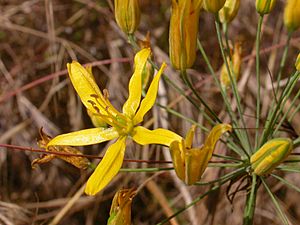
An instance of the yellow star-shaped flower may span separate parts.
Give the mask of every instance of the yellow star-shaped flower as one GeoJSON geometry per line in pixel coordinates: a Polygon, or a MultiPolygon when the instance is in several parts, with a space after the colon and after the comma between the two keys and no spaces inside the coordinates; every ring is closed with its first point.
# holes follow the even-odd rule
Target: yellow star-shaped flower
{"type": "Polygon", "coordinates": [[[75,89],[94,121],[100,121],[99,124],[105,123],[109,126],[88,129],[60,135],[51,140],[47,146],[59,145],[82,146],[96,144],[117,138],[117,141],[108,148],[104,157],[95,170],[89,179],[85,190],[86,194],[93,195],[103,189],[113,178],[118,172],[122,165],[126,146],[126,140],[129,136],[137,143],[142,145],[151,144],[159,144],[169,146],[175,140],[181,141],[181,137],[173,132],[163,129],[150,130],[139,125],[143,120],[144,116],[154,105],[157,95],[159,80],[166,65],[164,62],[161,68],[153,79],[147,92],[142,100],[142,73],[148,58],[151,53],[150,48],[145,48],[137,53],[134,60],[135,66],[135,70],[129,82],[129,96],[123,107],[122,113],[115,109],[109,101],[107,92],[102,93],[96,83],[90,69],[86,69],[77,62],[73,62],[67,65],[70,78],[75,89]]]}

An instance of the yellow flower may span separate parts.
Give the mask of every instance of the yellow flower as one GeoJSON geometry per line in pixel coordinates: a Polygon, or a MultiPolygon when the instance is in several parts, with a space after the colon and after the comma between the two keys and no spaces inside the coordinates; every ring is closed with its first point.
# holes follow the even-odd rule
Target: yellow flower
{"type": "Polygon", "coordinates": [[[240,0],[227,0],[225,3],[224,7],[219,11],[220,21],[223,23],[230,23],[236,16],[238,12],[240,5],[240,0]]]}
{"type": "Polygon", "coordinates": [[[226,1],[227,0],[204,0],[204,9],[209,12],[216,14],[219,12],[219,11],[224,5],[226,1]]]}
{"type": "Polygon", "coordinates": [[[270,13],[274,7],[276,2],[276,0],[256,0],[256,9],[259,14],[262,15],[270,13]]]}
{"type": "Polygon", "coordinates": [[[133,199],[136,194],[136,190],[133,188],[129,188],[131,189],[122,189],[117,192],[114,197],[111,205],[110,214],[107,225],[131,225],[131,207],[132,201],[133,199]]]}
{"type": "Polygon", "coordinates": [[[129,136],[137,143],[142,145],[151,144],[159,144],[169,146],[173,140],[181,140],[180,136],[170,131],[163,129],[149,130],[139,125],[143,120],[144,115],[151,109],[155,102],[157,94],[160,77],[166,65],[164,62],[152,81],[144,99],[141,101],[142,83],[142,74],[144,67],[151,52],[149,48],[146,48],[137,53],[135,57],[135,70],[129,82],[129,96],[123,107],[122,113],[115,109],[108,99],[108,94],[106,90],[103,95],[90,72],[89,72],[77,62],[73,62],[67,65],[70,78],[82,102],[91,113],[109,125],[108,127],[98,127],[60,135],[51,140],[46,147],[54,145],[82,146],[100,143],[117,138],[117,141],[108,148],[104,157],[88,180],[85,192],[90,195],[94,195],[106,186],[118,172],[122,165],[126,144],[126,140],[129,136]]]}
{"type": "Polygon", "coordinates": [[[171,62],[174,68],[181,70],[192,67],[194,63],[196,56],[196,46],[198,29],[199,19],[200,10],[202,5],[202,0],[172,0],[172,9],[170,22],[169,37],[169,53],[171,62]]]}
{"type": "Polygon", "coordinates": [[[200,180],[201,177],[207,167],[210,160],[212,156],[216,143],[220,138],[222,134],[233,129],[229,124],[218,124],[212,129],[207,138],[203,146],[199,148],[192,148],[192,144],[195,131],[195,126],[192,126],[185,139],[180,141],[173,141],[171,144],[170,149],[174,167],[175,167],[175,171],[178,177],[187,184],[190,185],[200,180]]]}
{"type": "Polygon", "coordinates": [[[115,5],[115,15],[117,23],[119,26],[125,33],[130,34],[134,33],[138,26],[140,21],[140,10],[138,0],[116,0],[114,1],[115,5]]]}
{"type": "Polygon", "coordinates": [[[300,26],[300,1],[298,0],[288,0],[285,7],[284,12],[284,23],[285,25],[289,31],[293,31],[299,28],[300,26]]]}

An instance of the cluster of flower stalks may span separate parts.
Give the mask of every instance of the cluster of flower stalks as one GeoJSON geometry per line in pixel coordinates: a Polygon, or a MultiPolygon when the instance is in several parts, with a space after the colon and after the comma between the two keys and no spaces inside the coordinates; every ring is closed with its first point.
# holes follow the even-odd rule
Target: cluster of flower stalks
{"type": "MultiPolygon", "coordinates": [[[[293,74],[285,74],[283,69],[286,63],[291,38],[300,25],[300,0],[287,0],[285,6],[282,19],[286,28],[287,38],[280,64],[280,68],[273,76],[273,82],[279,84],[284,74],[285,85],[274,85],[273,98],[266,118],[261,120],[261,109],[260,44],[263,39],[261,33],[263,20],[266,14],[271,14],[276,4],[276,0],[256,0],[255,5],[258,19],[256,45],[256,55],[255,72],[250,76],[256,76],[257,86],[255,125],[254,133],[249,131],[244,120],[244,105],[237,86],[242,68],[242,42],[236,39],[234,44],[228,37],[228,29],[238,12],[241,0],[172,0],[169,33],[169,58],[173,68],[179,71],[182,81],[193,94],[192,98],[179,91],[189,101],[200,110],[208,125],[204,127],[195,120],[186,135],[182,137],[180,132],[164,128],[148,129],[143,123],[145,114],[155,105],[161,77],[170,85],[177,87],[163,72],[167,64],[157,65],[151,58],[151,45],[149,36],[145,41],[137,42],[134,34],[140,23],[141,13],[138,0],[114,0],[115,19],[120,28],[127,36],[135,52],[133,73],[128,86],[128,98],[119,112],[109,101],[109,90],[100,90],[95,81],[91,67],[83,67],[79,62],[73,61],[67,65],[70,80],[85,107],[95,127],[61,135],[51,138],[41,131],[41,140],[38,144],[47,151],[72,153],[73,156],[62,156],[51,154],[33,161],[32,166],[50,161],[56,156],[81,169],[95,169],[86,184],[85,193],[89,195],[95,195],[104,189],[114,178],[122,166],[128,138],[132,140],[138,145],[163,145],[169,149],[175,171],[179,179],[187,185],[202,185],[201,178],[207,167],[212,166],[211,160],[212,156],[222,158],[222,163],[213,163],[217,167],[224,168],[225,174],[208,184],[214,184],[207,192],[203,193],[191,203],[160,223],[165,223],[212,192],[224,186],[244,180],[248,181],[246,187],[235,192],[244,191],[246,198],[244,211],[243,224],[253,224],[258,188],[264,188],[269,195],[283,224],[289,224],[289,219],[281,208],[268,185],[268,178],[271,176],[299,193],[300,189],[276,173],[277,171],[300,172],[300,167],[296,164],[300,159],[291,154],[300,142],[299,138],[281,130],[283,123],[293,121],[293,117],[300,111],[295,104],[300,94],[295,88],[300,76],[300,53],[291,64],[293,74]],[[196,59],[205,61],[209,72],[220,92],[230,122],[223,122],[195,88],[186,70],[193,66],[196,59]],[[214,16],[216,33],[220,50],[224,63],[220,69],[220,73],[215,72],[198,36],[199,15],[205,11],[214,16]],[[107,149],[103,158],[96,167],[87,158],[74,156],[82,153],[73,146],[83,146],[97,144],[111,140],[116,140],[107,149]],[[206,138],[201,146],[194,146],[193,141],[197,127],[207,133],[206,138]],[[213,154],[216,144],[221,139],[228,152],[223,155],[213,154]],[[236,105],[233,109],[231,95],[236,105]],[[157,72],[152,76],[151,71],[157,72]],[[198,49],[200,54],[196,55],[198,49]],[[287,105],[288,100],[291,104],[287,105]]],[[[131,206],[138,192],[133,186],[117,191],[112,203],[108,225],[131,225],[131,206]]]]}

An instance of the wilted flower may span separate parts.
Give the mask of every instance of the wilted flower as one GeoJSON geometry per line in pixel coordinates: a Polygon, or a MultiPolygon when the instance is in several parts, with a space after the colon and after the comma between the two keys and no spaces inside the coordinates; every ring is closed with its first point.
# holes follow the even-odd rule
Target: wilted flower
{"type": "Polygon", "coordinates": [[[202,3],[202,0],[172,0],[172,9],[170,22],[169,37],[169,54],[172,65],[177,69],[184,70],[191,67],[194,63],[196,56],[196,46],[199,20],[199,16],[202,3]]]}
{"type": "Polygon", "coordinates": [[[298,0],[287,0],[287,2],[284,11],[284,23],[287,28],[289,31],[293,31],[299,28],[300,26],[300,1],[298,0]]]}
{"type": "Polygon", "coordinates": [[[122,165],[125,152],[126,140],[128,137],[132,138],[135,142],[142,145],[151,144],[160,144],[168,146],[175,140],[179,140],[182,138],[173,132],[163,129],[149,130],[144,127],[139,125],[144,119],[144,115],[151,109],[155,102],[158,90],[159,80],[166,65],[164,62],[157,74],[153,79],[145,96],[142,101],[142,74],[144,67],[151,52],[149,47],[138,52],[135,57],[135,70],[129,82],[129,95],[127,100],[123,106],[122,112],[120,112],[109,102],[107,90],[102,94],[90,72],[88,71],[77,62],[73,62],[67,65],[70,78],[74,87],[82,102],[90,112],[96,117],[98,117],[108,125],[107,127],[100,127],[83,130],[57,136],[48,143],[47,148],[58,145],[63,145],[82,146],[101,143],[113,139],[118,140],[108,148],[105,155],[89,179],[86,186],[85,192],[90,195],[94,195],[105,187],[113,178],[118,172],[122,165]]]}
{"type": "Polygon", "coordinates": [[[287,138],[277,138],[271,140],[267,142],[256,152],[251,156],[250,160],[253,171],[256,175],[261,176],[266,175],[272,172],[273,169],[275,168],[289,156],[293,148],[293,143],[291,139],[287,138]]]}
{"type": "Polygon", "coordinates": [[[226,1],[227,0],[204,0],[204,9],[209,12],[216,14],[219,12],[219,11],[224,5],[226,1]]]}
{"type": "Polygon", "coordinates": [[[135,187],[130,189],[122,189],[117,192],[114,197],[111,206],[110,212],[110,216],[108,220],[107,225],[131,225],[131,207],[132,201],[135,195],[136,195],[136,191],[135,187]]]}
{"type": "Polygon", "coordinates": [[[35,168],[37,164],[43,164],[49,162],[54,159],[57,158],[61,159],[76,167],[80,169],[87,169],[90,163],[88,159],[85,157],[79,155],[83,155],[82,154],[78,149],[68,146],[51,146],[47,148],[48,143],[52,140],[52,138],[44,132],[42,128],[40,130],[40,134],[41,140],[37,141],[40,148],[42,148],[46,149],[46,152],[51,152],[56,153],[54,152],[60,153],[71,154],[75,154],[79,156],[71,156],[56,154],[45,154],[40,158],[34,159],[31,164],[31,165],[33,169],[35,168]]]}
{"type": "Polygon", "coordinates": [[[240,5],[240,0],[226,0],[224,7],[219,11],[220,21],[223,23],[230,23],[236,16],[238,12],[240,5]]]}
{"type": "Polygon", "coordinates": [[[119,26],[125,33],[130,34],[134,33],[138,26],[140,21],[140,11],[139,4],[138,0],[116,0],[114,1],[115,5],[115,16],[117,23],[119,26]]]}
{"type": "MultiPolygon", "coordinates": [[[[239,80],[241,68],[242,60],[242,45],[241,41],[237,41],[235,44],[234,48],[234,52],[232,56],[232,61],[230,64],[229,57],[228,58],[228,65],[231,71],[232,78],[236,80],[237,81],[239,80]],[[231,66],[232,63],[232,68],[231,66]]],[[[226,89],[230,87],[231,82],[225,62],[222,66],[221,71],[220,77],[221,85],[226,89]]]]}
{"type": "Polygon", "coordinates": [[[203,146],[196,148],[192,148],[192,144],[195,131],[195,126],[192,126],[189,132],[187,133],[186,138],[180,141],[176,141],[172,142],[170,146],[170,150],[175,171],[178,177],[187,184],[190,185],[200,180],[201,177],[208,165],[208,163],[212,156],[216,143],[220,138],[222,134],[228,131],[231,131],[232,127],[228,124],[218,124],[212,129],[205,141],[203,146]]]}
{"type": "Polygon", "coordinates": [[[256,0],[256,9],[259,14],[262,15],[270,13],[270,11],[274,8],[276,1],[277,0],[256,0]]]}

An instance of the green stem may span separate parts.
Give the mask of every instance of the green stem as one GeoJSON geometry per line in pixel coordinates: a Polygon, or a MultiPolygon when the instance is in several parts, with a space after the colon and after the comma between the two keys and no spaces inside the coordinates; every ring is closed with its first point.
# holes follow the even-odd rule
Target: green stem
{"type": "MultiPolygon", "coordinates": [[[[286,111],[282,117],[279,123],[278,123],[276,128],[274,132],[273,133],[274,137],[278,131],[285,120],[290,113],[290,112],[292,109],[296,101],[296,99],[297,101],[300,95],[300,91],[299,89],[296,95],[290,104],[290,106],[286,111]]],[[[284,104],[283,107],[284,109],[284,104]]]]}
{"type": "Polygon", "coordinates": [[[260,144],[261,147],[268,139],[268,138],[272,132],[271,132],[273,129],[277,121],[279,115],[282,110],[283,106],[287,100],[296,84],[299,78],[300,74],[299,72],[296,72],[292,77],[290,80],[289,78],[290,82],[285,86],[287,87],[283,90],[282,94],[278,100],[278,101],[275,108],[268,116],[267,121],[265,125],[265,128],[263,132],[262,137],[260,144]]]}
{"type": "Polygon", "coordinates": [[[253,224],[253,220],[254,216],[256,202],[257,186],[257,177],[254,173],[252,176],[252,184],[250,193],[248,193],[246,202],[246,206],[244,212],[243,225],[251,225],[253,224]]]}
{"type": "Polygon", "coordinates": [[[282,72],[286,62],[288,51],[290,43],[290,42],[292,35],[293,32],[289,32],[288,35],[288,37],[284,48],[284,52],[283,52],[281,60],[280,65],[279,71],[277,77],[277,82],[276,93],[275,91],[276,95],[277,96],[279,90],[281,77],[282,76],[282,72]]]}
{"type": "MultiPolygon", "coordinates": [[[[261,91],[260,72],[260,43],[262,26],[264,15],[259,15],[259,19],[258,24],[256,38],[256,72],[257,88],[257,92],[256,111],[256,128],[259,128],[260,126],[260,115],[261,97],[261,91]]],[[[256,150],[259,146],[258,147],[259,137],[259,129],[256,129],[255,136],[255,146],[254,150],[256,151],[256,150]]]]}
{"type": "MultiPolygon", "coordinates": [[[[216,20],[215,22],[218,39],[219,44],[222,55],[223,60],[225,64],[230,80],[233,93],[237,103],[237,107],[240,119],[244,128],[246,127],[245,122],[243,117],[243,113],[241,105],[241,101],[237,88],[237,84],[235,79],[232,73],[233,72],[232,68],[230,68],[224,49],[222,38],[220,30],[220,23],[218,15],[216,15],[216,20]]],[[[249,138],[246,128],[244,131],[240,133],[243,135],[242,140],[245,141],[248,152],[252,152],[249,138]]]]}
{"type": "Polygon", "coordinates": [[[293,141],[293,146],[296,147],[300,146],[300,137],[299,137],[293,141]]]}
{"type": "Polygon", "coordinates": [[[138,51],[140,48],[136,42],[136,39],[134,35],[132,34],[128,34],[128,41],[132,46],[134,49],[134,51],[138,51]]]}
{"type": "MultiPolygon", "coordinates": [[[[197,92],[193,86],[191,82],[187,76],[186,70],[182,70],[181,73],[182,80],[184,81],[187,86],[191,89],[193,93],[201,103],[209,112],[214,118],[218,123],[222,123],[222,122],[215,113],[206,103],[202,98],[197,92]]],[[[210,121],[211,123],[215,123],[214,122],[210,117],[206,118],[208,117],[205,118],[210,121]]]]}
{"type": "Polygon", "coordinates": [[[177,117],[182,119],[195,125],[205,132],[209,132],[209,129],[208,129],[199,123],[190,118],[185,116],[178,112],[166,106],[160,105],[162,104],[157,103],[156,105],[161,108],[166,110],[168,113],[172,114],[177,117]]]}
{"type": "MultiPolygon", "coordinates": [[[[229,114],[229,116],[234,126],[235,127],[239,127],[237,119],[234,112],[232,110],[231,105],[224,90],[221,85],[219,80],[213,68],[201,43],[199,39],[197,39],[197,45],[207,65],[209,71],[213,77],[213,78],[221,93],[223,99],[225,103],[226,108],[229,114]]],[[[237,140],[243,140],[239,131],[238,130],[234,130],[233,133],[234,138],[237,140]]],[[[245,144],[241,141],[242,147],[242,151],[246,153],[245,154],[249,159],[249,154],[245,151],[246,147],[244,146],[245,144]]]]}
{"type": "Polygon", "coordinates": [[[224,180],[217,185],[213,187],[209,190],[203,194],[199,196],[190,203],[184,207],[175,212],[173,215],[165,219],[156,225],[162,225],[166,223],[170,220],[178,215],[189,208],[194,205],[208,195],[213,192],[221,188],[224,184],[238,175],[240,175],[236,173],[229,177],[225,180],[224,180]]]}

